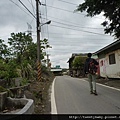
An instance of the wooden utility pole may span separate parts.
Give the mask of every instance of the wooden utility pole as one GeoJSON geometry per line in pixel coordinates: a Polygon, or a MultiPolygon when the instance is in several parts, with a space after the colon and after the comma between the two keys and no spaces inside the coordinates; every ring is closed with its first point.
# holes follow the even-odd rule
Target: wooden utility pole
{"type": "Polygon", "coordinates": [[[37,31],[37,66],[38,74],[37,78],[38,76],[38,81],[41,81],[41,60],[40,56],[41,52],[40,54],[41,50],[40,52],[41,47],[40,40],[40,31],[41,31],[39,17],[39,0],[36,0],[36,17],[37,31]]]}

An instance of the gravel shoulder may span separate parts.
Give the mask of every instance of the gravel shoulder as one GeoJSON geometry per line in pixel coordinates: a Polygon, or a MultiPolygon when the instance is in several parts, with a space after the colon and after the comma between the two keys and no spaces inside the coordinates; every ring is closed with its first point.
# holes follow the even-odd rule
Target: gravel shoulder
{"type": "Polygon", "coordinates": [[[35,100],[34,101],[34,114],[50,114],[51,110],[51,106],[50,95],[50,88],[54,79],[54,74],[53,76],[50,72],[50,74],[43,74],[42,80],[41,81],[37,81],[37,80],[31,82],[30,86],[30,90],[29,91],[25,91],[25,94],[26,98],[31,99],[35,100]]]}

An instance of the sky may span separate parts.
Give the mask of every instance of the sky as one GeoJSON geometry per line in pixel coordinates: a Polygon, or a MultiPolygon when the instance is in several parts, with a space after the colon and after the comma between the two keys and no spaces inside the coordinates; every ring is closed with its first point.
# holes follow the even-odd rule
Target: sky
{"type": "MultiPolygon", "coordinates": [[[[102,25],[101,24],[105,19],[102,15],[96,16],[92,18],[90,17],[85,17],[86,13],[76,12],[75,11],[78,5],[84,2],[84,0],[76,0],[72,1],[68,0],[41,0],[42,5],[39,6],[40,18],[41,29],[40,38],[41,39],[47,38],[50,46],[52,46],[52,48],[46,49],[46,51],[49,56],[50,61],[53,67],[57,66],[55,65],[60,65],[61,68],[68,68],[68,64],[67,62],[72,55],[72,53],[86,53],[90,52],[93,53],[106,46],[113,42],[114,42],[114,38],[112,36],[104,34],[104,29],[102,25]],[[50,20],[52,21],[49,25],[45,24],[43,24],[50,20]]],[[[37,42],[36,23],[36,0],[4,0],[0,0],[0,39],[1,39],[5,40],[6,44],[11,35],[11,33],[26,32],[31,31],[32,33],[32,37],[34,42],[37,42]],[[19,3],[21,1],[23,4],[19,3]]]]}

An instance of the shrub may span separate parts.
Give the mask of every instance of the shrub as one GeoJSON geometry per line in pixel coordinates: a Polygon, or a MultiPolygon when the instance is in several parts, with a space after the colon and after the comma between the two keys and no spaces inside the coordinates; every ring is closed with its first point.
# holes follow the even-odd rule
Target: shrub
{"type": "Polygon", "coordinates": [[[21,80],[20,85],[23,86],[27,84],[28,82],[28,80],[24,78],[24,79],[21,80]]]}
{"type": "Polygon", "coordinates": [[[8,90],[4,88],[5,87],[0,86],[0,92],[4,92],[8,90]]]}

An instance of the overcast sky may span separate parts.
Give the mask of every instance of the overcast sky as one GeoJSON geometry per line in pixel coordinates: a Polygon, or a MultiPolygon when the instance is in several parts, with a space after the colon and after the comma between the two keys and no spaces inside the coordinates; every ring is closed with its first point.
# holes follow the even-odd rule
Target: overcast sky
{"type": "MultiPolygon", "coordinates": [[[[76,0],[72,1],[68,0],[41,0],[42,5],[40,7],[40,11],[41,15],[40,20],[41,24],[42,24],[50,20],[51,20],[51,24],[49,25],[45,25],[41,26],[41,36],[40,34],[41,39],[47,38],[49,42],[49,44],[53,47],[45,51],[49,54],[49,56],[52,66],[60,65],[62,69],[63,68],[68,68],[68,64],[67,62],[70,57],[71,57],[72,53],[82,53],[95,52],[100,49],[113,42],[114,38],[109,35],[105,35],[104,33],[104,29],[100,24],[104,21],[104,17],[101,15],[94,17],[95,18],[85,17],[86,13],[74,12],[78,5],[84,1],[82,0],[76,0]]],[[[32,15],[25,8],[19,1],[20,0],[0,0],[0,38],[6,41],[6,43],[12,32],[16,33],[21,32],[26,32],[31,29],[33,39],[36,43],[37,40],[36,33],[36,21],[34,17],[35,15],[36,17],[36,5],[35,0],[21,0],[22,3],[31,11],[32,15]],[[29,28],[32,27],[32,29],[29,28]]]]}

